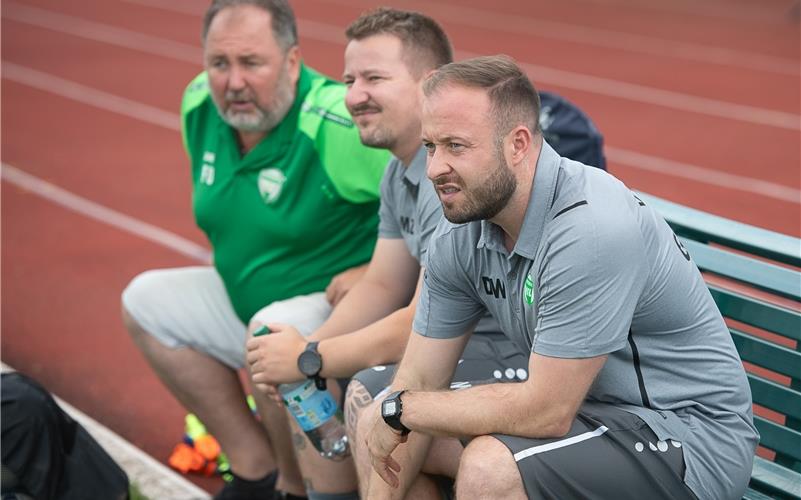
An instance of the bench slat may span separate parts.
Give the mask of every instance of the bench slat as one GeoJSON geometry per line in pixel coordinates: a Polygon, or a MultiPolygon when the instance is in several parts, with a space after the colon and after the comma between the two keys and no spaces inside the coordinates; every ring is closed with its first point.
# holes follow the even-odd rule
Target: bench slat
{"type": "MultiPolygon", "coordinates": [[[[780,494],[785,497],[796,498],[801,499],[801,474],[781,466],[757,456],[754,460],[750,486],[759,492],[767,493],[773,495],[780,494]]],[[[747,492],[746,498],[758,498],[756,497],[749,497],[747,492]]]]}
{"type": "Polygon", "coordinates": [[[798,312],[751,297],[747,297],[739,293],[709,284],[708,288],[723,316],[772,332],[797,341],[801,339],[801,316],[798,312]]]}
{"type": "Polygon", "coordinates": [[[702,270],[739,281],[778,295],[796,300],[801,300],[801,279],[796,271],[765,262],[759,261],[718,248],[712,247],[687,238],[681,237],[682,243],[689,252],[697,266],[702,270]]]}
{"type": "Polygon", "coordinates": [[[801,379],[801,353],[730,328],[731,335],[741,359],[796,379],[801,379]]]}
{"type": "Polygon", "coordinates": [[[754,422],[761,435],[760,444],[779,453],[789,456],[796,460],[801,460],[801,432],[799,432],[758,416],[754,416],[754,422]]]}
{"type": "Polygon", "coordinates": [[[637,196],[645,203],[658,211],[667,221],[678,235],[704,242],[712,241],[720,244],[780,262],[801,267],[801,247],[797,238],[727,219],[674,203],[643,193],[637,192],[637,196]]]}
{"type": "Polygon", "coordinates": [[[801,392],[750,373],[748,375],[749,382],[752,392],[754,402],[772,410],[776,411],[785,415],[794,417],[801,418],[801,392]]]}
{"type": "Polygon", "coordinates": [[[742,332],[730,327],[731,336],[741,359],[795,379],[801,379],[801,353],[742,332]]]}

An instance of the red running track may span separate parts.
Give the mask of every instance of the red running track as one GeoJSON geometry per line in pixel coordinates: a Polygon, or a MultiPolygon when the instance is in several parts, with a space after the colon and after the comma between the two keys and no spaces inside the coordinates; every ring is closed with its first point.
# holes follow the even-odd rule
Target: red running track
{"type": "MultiPolygon", "coordinates": [[[[199,24],[205,1],[118,0],[70,2],[17,0],[2,3],[2,163],[2,360],[36,377],[53,391],[163,462],[181,436],[183,411],[160,384],[127,337],[119,319],[119,294],[130,279],[144,269],[197,264],[192,248],[208,247],[192,220],[187,163],[180,142],[177,115],[182,88],[200,69],[199,24]],[[186,239],[185,252],[68,209],[35,191],[39,180],[186,239]],[[34,184],[24,188],[13,172],[32,175],[34,184]]],[[[488,1],[484,0],[395,1],[394,6],[422,10],[443,22],[460,56],[506,52],[522,62],[539,88],[553,90],[573,100],[592,116],[605,136],[611,171],[633,188],[740,221],[797,236],[801,235],[801,123],[799,23],[789,16],[792,0],[673,1],[643,0],[488,1]]],[[[304,58],[311,65],[333,76],[341,75],[345,25],[374,2],[363,0],[309,0],[296,3],[304,58]]],[[[218,487],[217,480],[195,480],[210,491],[218,487]]]]}

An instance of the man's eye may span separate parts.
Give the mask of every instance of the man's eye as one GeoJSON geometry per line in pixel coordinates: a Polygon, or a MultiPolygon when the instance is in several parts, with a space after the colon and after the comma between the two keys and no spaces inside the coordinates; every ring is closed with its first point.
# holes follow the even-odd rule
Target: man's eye
{"type": "Polygon", "coordinates": [[[435,151],[436,147],[433,143],[429,142],[424,142],[423,144],[429,156],[432,156],[435,151]]]}
{"type": "Polygon", "coordinates": [[[212,68],[217,69],[225,69],[227,66],[227,61],[226,61],[222,59],[217,59],[212,61],[211,66],[212,68]]]}
{"type": "Polygon", "coordinates": [[[450,142],[452,143],[448,143],[448,147],[451,151],[458,152],[463,150],[465,146],[461,144],[450,142]]]}

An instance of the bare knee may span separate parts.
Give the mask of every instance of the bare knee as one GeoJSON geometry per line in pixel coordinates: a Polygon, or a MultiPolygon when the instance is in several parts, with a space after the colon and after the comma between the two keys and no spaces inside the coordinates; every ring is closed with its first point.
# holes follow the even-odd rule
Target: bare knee
{"type": "Polygon", "coordinates": [[[365,408],[373,402],[373,399],[369,392],[363,384],[357,380],[352,380],[348,385],[344,402],[344,409],[346,422],[346,426],[349,438],[352,442],[356,438],[357,426],[359,421],[365,408]]]}
{"type": "Polygon", "coordinates": [[[491,499],[495,498],[522,499],[526,498],[521,479],[516,463],[511,453],[505,445],[493,437],[489,436],[479,436],[471,441],[462,453],[456,481],[456,488],[457,498],[491,499]]]}

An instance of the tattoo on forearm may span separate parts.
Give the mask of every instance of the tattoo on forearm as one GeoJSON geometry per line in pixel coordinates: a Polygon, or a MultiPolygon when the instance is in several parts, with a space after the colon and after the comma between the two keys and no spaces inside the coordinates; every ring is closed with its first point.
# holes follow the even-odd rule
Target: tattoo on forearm
{"type": "Polygon", "coordinates": [[[346,430],[351,439],[355,438],[356,426],[362,409],[368,405],[374,400],[364,385],[357,381],[352,381],[348,386],[345,403],[346,430]]]}
{"type": "Polygon", "coordinates": [[[297,450],[301,450],[305,449],[307,440],[303,433],[292,432],[292,437],[294,448],[297,450]]]}

